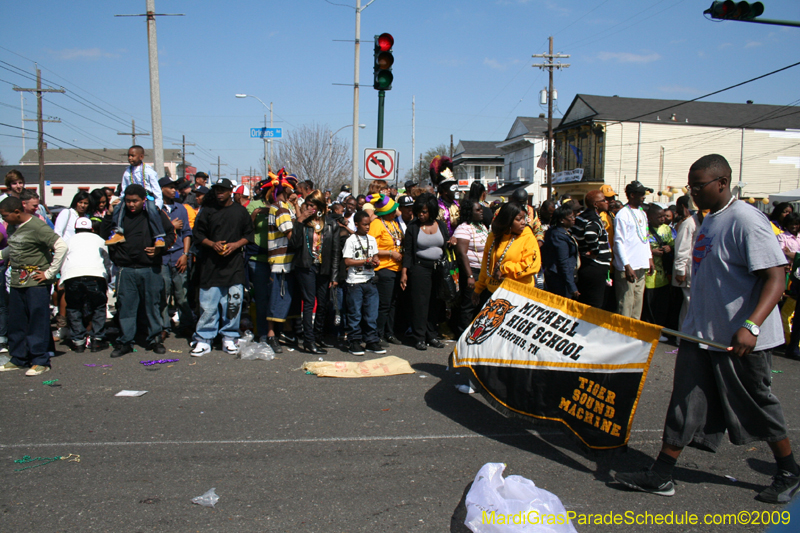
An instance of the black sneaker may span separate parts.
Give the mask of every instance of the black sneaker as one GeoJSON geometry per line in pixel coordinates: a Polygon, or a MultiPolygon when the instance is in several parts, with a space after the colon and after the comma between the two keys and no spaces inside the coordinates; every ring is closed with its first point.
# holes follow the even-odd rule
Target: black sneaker
{"type": "Polygon", "coordinates": [[[445,347],[445,345],[441,340],[437,339],[433,339],[427,342],[428,345],[434,348],[440,349],[445,347]]]}
{"type": "Polygon", "coordinates": [[[773,477],[772,484],[757,495],[755,499],[762,502],[776,504],[781,504],[790,502],[791,498],[800,488],[800,476],[792,474],[786,471],[782,471],[773,477]]]}
{"type": "Polygon", "coordinates": [[[379,339],[379,344],[384,348],[386,348],[390,346],[390,343],[386,340],[384,338],[380,338],[382,339],[379,339]]]}
{"type": "Polygon", "coordinates": [[[165,354],[166,353],[166,349],[163,343],[157,341],[155,342],[149,346],[149,350],[150,350],[156,354],[161,355],[165,354]]]}
{"type": "Polygon", "coordinates": [[[128,344],[124,344],[116,347],[112,352],[110,356],[112,358],[116,358],[124,356],[126,354],[133,352],[133,346],[128,344]]]}
{"type": "Polygon", "coordinates": [[[84,353],[86,348],[86,341],[85,339],[81,341],[75,341],[71,342],[71,348],[73,352],[78,353],[84,353]]]}
{"type": "Polygon", "coordinates": [[[328,348],[332,348],[336,347],[333,344],[329,343],[324,340],[321,339],[316,341],[316,343],[317,347],[325,349],[328,348]]]}
{"type": "Polygon", "coordinates": [[[425,342],[421,341],[420,341],[415,344],[415,348],[418,350],[423,351],[427,350],[427,345],[425,342]]]}
{"type": "Polygon", "coordinates": [[[380,343],[376,342],[366,343],[366,351],[373,353],[380,354],[385,354],[386,350],[380,343]]]}
{"type": "Polygon", "coordinates": [[[402,345],[402,343],[398,338],[393,335],[390,335],[385,338],[386,342],[387,342],[394,345],[402,345]]]}
{"type": "Polygon", "coordinates": [[[92,339],[90,351],[94,353],[102,351],[108,348],[108,342],[104,340],[98,339],[92,339]]]}
{"type": "Polygon", "coordinates": [[[269,336],[271,337],[267,337],[267,344],[272,348],[273,352],[277,354],[282,353],[282,348],[280,344],[275,336],[269,336]]]}
{"type": "Polygon", "coordinates": [[[673,496],[675,492],[674,488],[674,484],[671,477],[665,479],[660,477],[655,471],[647,469],[643,471],[627,473],[617,473],[615,476],[616,481],[631,489],[663,496],[673,496]]]}
{"type": "Polygon", "coordinates": [[[298,341],[297,342],[297,337],[281,332],[279,335],[279,340],[283,343],[289,345],[297,345],[298,341]]]}
{"type": "Polygon", "coordinates": [[[361,345],[360,342],[356,341],[351,341],[349,344],[348,352],[351,354],[356,355],[364,355],[364,350],[361,345]]]}

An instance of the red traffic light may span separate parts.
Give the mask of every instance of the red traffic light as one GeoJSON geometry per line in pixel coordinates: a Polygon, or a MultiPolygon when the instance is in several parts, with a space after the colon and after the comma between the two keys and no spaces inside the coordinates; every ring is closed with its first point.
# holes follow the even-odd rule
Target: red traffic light
{"type": "Polygon", "coordinates": [[[383,33],[378,37],[377,42],[379,49],[384,52],[391,50],[394,43],[394,40],[391,34],[387,33],[383,33]]]}
{"type": "Polygon", "coordinates": [[[703,13],[710,15],[713,19],[732,20],[749,21],[763,14],[764,10],[764,4],[759,2],[750,3],[746,1],[735,2],[732,0],[726,0],[722,1],[714,1],[709,9],[703,13]]]}

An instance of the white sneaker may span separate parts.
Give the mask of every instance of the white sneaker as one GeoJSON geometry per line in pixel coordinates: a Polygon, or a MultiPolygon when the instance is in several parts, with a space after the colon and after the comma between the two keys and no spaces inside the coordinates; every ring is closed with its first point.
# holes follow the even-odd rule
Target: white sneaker
{"type": "Polygon", "coordinates": [[[232,339],[223,339],[222,346],[224,352],[231,355],[235,355],[239,353],[239,347],[236,341],[232,339]]]}
{"type": "Polygon", "coordinates": [[[211,347],[209,344],[202,342],[197,342],[189,354],[194,357],[200,357],[211,352],[211,347]]]}

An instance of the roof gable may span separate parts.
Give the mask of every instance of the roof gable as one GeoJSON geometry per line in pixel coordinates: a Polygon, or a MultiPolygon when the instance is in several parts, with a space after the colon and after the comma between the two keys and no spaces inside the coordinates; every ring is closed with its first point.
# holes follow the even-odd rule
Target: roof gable
{"type": "Polygon", "coordinates": [[[759,104],[742,104],[700,101],[668,100],[616,97],[577,94],[562,122],[565,126],[590,118],[596,121],[662,123],[731,128],[753,128],[773,130],[800,129],[800,115],[793,106],[782,106],[759,104]],[[587,108],[595,111],[593,115],[586,115],[587,108]]]}
{"type": "MultiPolygon", "coordinates": [[[[127,155],[128,149],[106,148],[66,149],[51,149],[44,149],[44,159],[46,164],[61,163],[120,164],[127,164],[127,155]]],[[[164,149],[164,162],[182,162],[180,149],[164,149]]],[[[38,149],[29,149],[20,160],[20,164],[31,164],[38,163],[38,149]]],[[[145,149],[145,162],[150,163],[152,159],[152,150],[145,149]]]]}

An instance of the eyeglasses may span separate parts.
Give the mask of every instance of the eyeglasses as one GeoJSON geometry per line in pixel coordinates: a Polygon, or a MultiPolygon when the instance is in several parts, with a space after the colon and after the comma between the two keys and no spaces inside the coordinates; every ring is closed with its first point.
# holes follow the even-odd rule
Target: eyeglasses
{"type": "Polygon", "coordinates": [[[704,183],[696,185],[690,186],[689,187],[690,190],[694,193],[698,193],[704,188],[711,183],[715,182],[723,178],[725,176],[721,176],[714,179],[704,183]]]}

